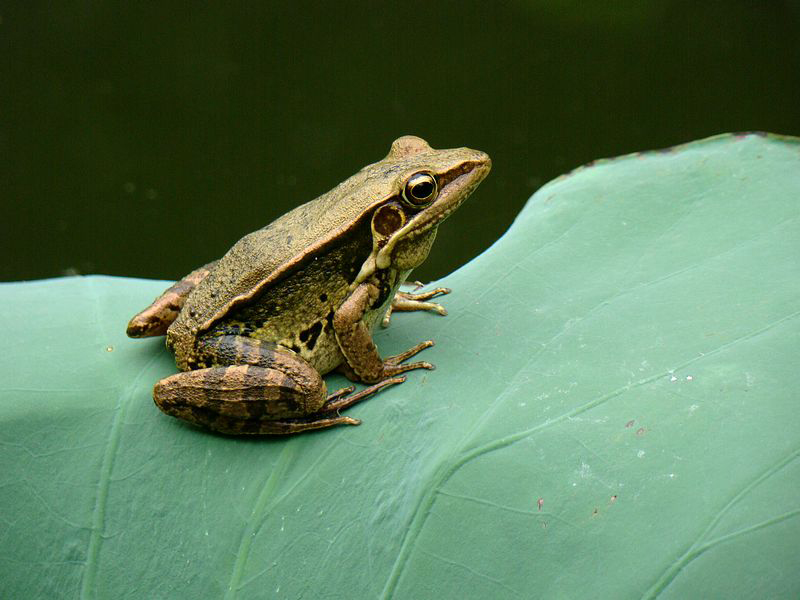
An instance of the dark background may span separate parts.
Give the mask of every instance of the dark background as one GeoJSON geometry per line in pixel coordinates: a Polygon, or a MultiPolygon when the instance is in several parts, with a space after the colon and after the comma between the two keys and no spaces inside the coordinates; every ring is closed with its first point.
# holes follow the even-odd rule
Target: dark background
{"type": "Polygon", "coordinates": [[[443,275],[485,249],[507,228],[532,192],[550,179],[592,159],[663,147],[727,131],[758,130],[800,135],[800,1],[645,1],[596,2],[519,0],[515,2],[469,2],[203,3],[59,2],[48,5],[18,2],[0,7],[0,187],[2,209],[0,279],[14,280],[93,272],[171,280],[224,253],[239,237],[327,190],[368,163],[384,157],[393,138],[408,132],[423,136],[435,147],[470,146],[490,153],[494,170],[478,191],[441,229],[430,259],[414,276],[426,280],[443,275]]]}

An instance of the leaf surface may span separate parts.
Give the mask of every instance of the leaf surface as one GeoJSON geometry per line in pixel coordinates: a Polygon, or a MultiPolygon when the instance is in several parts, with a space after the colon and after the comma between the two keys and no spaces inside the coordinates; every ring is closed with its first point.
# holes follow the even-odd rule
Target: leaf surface
{"type": "MultiPolygon", "coordinates": [[[[800,382],[800,143],[789,137],[727,134],[668,150],[597,162],[549,183],[536,193],[509,231],[490,250],[438,283],[456,290],[443,300],[451,315],[401,314],[375,338],[385,356],[431,337],[438,343],[423,354],[438,370],[411,373],[407,381],[348,411],[365,423],[288,438],[237,439],[207,434],[161,414],[151,402],[152,384],[175,370],[162,340],[127,340],[125,322],[163,289],[166,283],[91,276],[0,286],[3,351],[0,355],[0,580],[9,598],[369,598],[796,597],[800,591],[800,421],[797,408],[800,382]]],[[[491,211],[491,200],[478,193],[473,202],[491,211]]],[[[329,389],[346,384],[342,377],[328,377],[329,389]]]]}

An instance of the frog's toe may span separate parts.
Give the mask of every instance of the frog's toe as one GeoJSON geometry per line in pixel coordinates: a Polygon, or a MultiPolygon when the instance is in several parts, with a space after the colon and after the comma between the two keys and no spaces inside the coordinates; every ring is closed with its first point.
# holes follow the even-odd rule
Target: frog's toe
{"type": "Polygon", "coordinates": [[[335,412],[348,408],[372,395],[386,387],[404,382],[407,379],[403,376],[400,377],[390,377],[372,385],[356,393],[352,393],[354,389],[354,386],[349,386],[329,395],[325,403],[319,412],[321,414],[335,412]]]}
{"type": "MultiPolygon", "coordinates": [[[[387,358],[384,363],[389,366],[395,366],[412,357],[427,348],[434,346],[435,342],[432,340],[426,340],[402,353],[387,358]]],[[[415,368],[429,368],[433,367],[416,366],[415,368]]],[[[430,363],[413,363],[419,365],[428,364],[430,363]]]]}
{"type": "Polygon", "coordinates": [[[403,362],[421,351],[434,345],[433,340],[428,340],[419,344],[400,354],[387,358],[384,362],[384,376],[394,376],[409,371],[417,369],[424,369],[431,370],[436,369],[434,365],[426,361],[420,361],[412,363],[405,363],[403,362]]]}
{"type": "Polygon", "coordinates": [[[388,375],[395,375],[409,371],[418,369],[435,370],[435,365],[425,361],[418,361],[418,362],[394,365],[387,365],[384,372],[388,375]]]}

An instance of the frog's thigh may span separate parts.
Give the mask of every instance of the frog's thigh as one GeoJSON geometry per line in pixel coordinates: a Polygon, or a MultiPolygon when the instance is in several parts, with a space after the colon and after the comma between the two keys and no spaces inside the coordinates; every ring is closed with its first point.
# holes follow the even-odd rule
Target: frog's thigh
{"type": "Polygon", "coordinates": [[[179,373],[163,379],[157,383],[154,389],[154,399],[159,408],[167,414],[216,431],[235,434],[256,433],[291,433],[305,429],[333,425],[316,422],[291,423],[316,411],[325,402],[325,388],[322,382],[310,388],[288,376],[280,370],[249,365],[220,366],[179,373]]]}
{"type": "MultiPolygon", "coordinates": [[[[230,433],[280,433],[301,430],[296,427],[285,432],[277,421],[307,417],[322,408],[326,399],[326,387],[319,373],[300,356],[274,344],[239,335],[226,335],[199,340],[198,357],[201,362],[211,367],[176,374],[161,380],[154,388],[154,399],[159,408],[168,414],[215,430],[230,433]]],[[[309,423],[303,429],[311,428],[309,423]]]]}
{"type": "MultiPolygon", "coordinates": [[[[293,380],[309,394],[319,393],[320,397],[325,397],[325,385],[320,375],[309,363],[296,353],[276,344],[245,336],[229,334],[201,339],[198,344],[198,357],[203,366],[229,366],[246,364],[281,371],[293,380]]],[[[317,410],[320,406],[310,407],[310,411],[317,410]]]]}

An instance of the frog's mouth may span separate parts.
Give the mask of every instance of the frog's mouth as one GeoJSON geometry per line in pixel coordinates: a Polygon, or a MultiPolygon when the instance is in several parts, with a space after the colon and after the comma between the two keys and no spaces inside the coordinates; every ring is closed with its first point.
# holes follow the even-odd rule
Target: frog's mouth
{"type": "Polygon", "coordinates": [[[465,201],[488,174],[491,168],[491,160],[484,152],[474,151],[474,159],[462,162],[455,168],[447,172],[439,177],[440,194],[432,204],[418,213],[401,228],[397,230],[379,251],[376,258],[376,268],[387,268],[391,262],[391,256],[395,246],[401,240],[409,240],[421,234],[438,225],[448,217],[465,201]]]}

